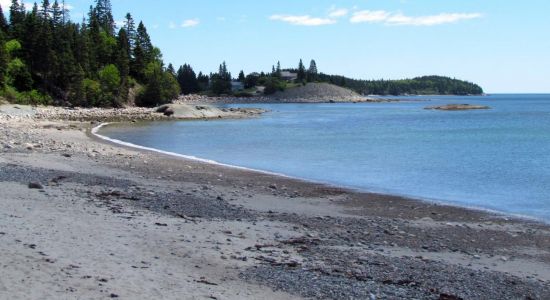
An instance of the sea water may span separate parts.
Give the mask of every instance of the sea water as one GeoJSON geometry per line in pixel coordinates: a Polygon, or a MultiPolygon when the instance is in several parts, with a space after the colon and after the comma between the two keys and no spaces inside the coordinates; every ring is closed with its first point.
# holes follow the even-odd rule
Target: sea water
{"type": "Polygon", "coordinates": [[[400,102],[352,104],[262,104],[230,105],[234,107],[257,107],[270,110],[260,118],[237,120],[156,122],[133,126],[109,126],[101,130],[101,135],[139,145],[216,161],[222,163],[284,174],[291,176],[374,192],[386,193],[522,215],[550,221],[550,95],[497,95],[473,97],[433,96],[399,97],[400,102]],[[467,103],[491,106],[490,110],[450,111],[424,110],[427,106],[451,104],[467,103]]]}

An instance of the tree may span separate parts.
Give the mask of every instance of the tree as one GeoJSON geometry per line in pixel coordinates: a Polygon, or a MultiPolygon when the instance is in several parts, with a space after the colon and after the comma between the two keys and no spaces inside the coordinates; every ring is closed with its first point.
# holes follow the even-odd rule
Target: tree
{"type": "Polygon", "coordinates": [[[8,65],[8,55],[6,50],[5,43],[4,34],[0,34],[0,90],[4,90],[6,83],[6,76],[8,65]]]}
{"type": "Polygon", "coordinates": [[[210,83],[210,77],[207,75],[202,73],[202,72],[199,72],[198,76],[197,74],[197,80],[199,87],[199,91],[205,91],[209,89],[210,83]]]}
{"type": "Polygon", "coordinates": [[[128,44],[130,45],[129,50],[133,50],[136,44],[137,33],[135,27],[135,22],[131,14],[127,13],[125,17],[124,24],[124,28],[126,32],[128,39],[128,44]]]}
{"type": "Polygon", "coordinates": [[[210,81],[211,79],[211,88],[213,93],[217,95],[226,94],[231,93],[231,73],[228,72],[227,67],[224,61],[219,67],[218,73],[212,75],[210,81]]]}
{"type": "Polygon", "coordinates": [[[239,82],[243,83],[244,84],[246,78],[243,70],[241,70],[238,77],[239,82]]]}
{"type": "Polygon", "coordinates": [[[298,67],[297,77],[297,81],[302,83],[305,82],[306,78],[306,72],[305,67],[302,61],[302,59],[300,59],[298,67]]]}
{"type": "Polygon", "coordinates": [[[114,35],[115,28],[115,24],[114,19],[112,13],[112,8],[110,0],[96,0],[96,4],[95,9],[97,17],[100,27],[104,30],[110,35],[114,35]]]}
{"type": "Polygon", "coordinates": [[[307,81],[309,82],[313,82],[317,80],[318,75],[318,71],[317,66],[315,60],[311,60],[310,65],[308,69],[307,76],[307,81]]]}
{"type": "Polygon", "coordinates": [[[5,36],[7,33],[8,35],[9,26],[4,14],[2,7],[0,5],[0,30],[2,35],[5,36]]]}
{"type": "MultiPolygon", "coordinates": [[[[186,95],[199,92],[201,90],[200,87],[199,82],[195,73],[191,66],[187,64],[185,64],[179,68],[177,74],[177,80],[179,84],[182,93],[186,95]]],[[[201,72],[200,76],[203,74],[201,72]]]]}
{"type": "MultiPolygon", "coordinates": [[[[87,17],[80,23],[72,22],[68,16],[65,0],[41,0],[34,4],[29,12],[21,0],[11,0],[8,23],[0,6],[0,96],[22,103],[49,103],[50,99],[55,98],[55,104],[91,106],[120,106],[128,100],[130,86],[145,86],[144,93],[153,100],[143,103],[161,102],[170,100],[179,94],[180,86],[176,80],[174,67],[170,64],[165,70],[161,51],[151,43],[150,37],[144,24],[140,22],[136,29],[135,23],[130,13],[126,15],[123,27],[115,34],[115,24],[112,14],[111,0],[94,0],[94,5],[90,6],[87,17]],[[136,81],[141,85],[132,85],[136,81]]],[[[201,79],[205,88],[209,87],[209,77],[202,75],[201,79]]],[[[198,79],[195,77],[194,90],[200,90],[198,79]]],[[[230,75],[225,68],[224,76],[230,75]]]]}
{"type": "Polygon", "coordinates": [[[112,106],[116,107],[121,105],[118,101],[118,94],[121,81],[119,69],[115,65],[111,64],[104,67],[99,73],[99,81],[102,94],[101,106],[112,106]]]}

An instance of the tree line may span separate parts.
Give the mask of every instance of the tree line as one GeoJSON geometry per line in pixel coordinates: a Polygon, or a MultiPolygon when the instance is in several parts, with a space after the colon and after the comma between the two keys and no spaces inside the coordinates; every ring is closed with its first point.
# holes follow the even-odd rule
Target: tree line
{"type": "Polygon", "coordinates": [[[152,106],[167,102],[179,95],[180,89],[175,73],[164,66],[161,51],[151,43],[151,39],[143,22],[137,24],[129,12],[125,17],[124,24],[117,30],[113,16],[110,0],[96,0],[81,23],[72,22],[64,2],[43,0],[39,6],[36,2],[31,9],[27,10],[24,4],[18,0],[12,0],[7,21],[0,6],[0,94],[11,102],[38,104],[51,104],[81,106],[102,106],[117,107],[132,102],[144,106],[152,106]]]}
{"type": "Polygon", "coordinates": [[[470,82],[442,76],[424,76],[411,79],[397,80],[359,80],[337,75],[330,75],[322,73],[318,75],[319,81],[334,84],[343,87],[351,89],[361,94],[366,95],[372,94],[373,95],[427,95],[431,94],[446,95],[478,95],[483,94],[483,89],[478,85],[470,82]]]}

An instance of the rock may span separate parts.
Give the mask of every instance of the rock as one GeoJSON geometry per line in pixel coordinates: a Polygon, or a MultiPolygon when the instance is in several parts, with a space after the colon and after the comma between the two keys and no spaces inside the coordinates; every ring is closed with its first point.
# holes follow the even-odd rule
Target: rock
{"type": "Polygon", "coordinates": [[[34,149],[34,145],[30,144],[31,143],[27,143],[23,145],[25,146],[24,147],[28,150],[32,150],[34,149]]]}
{"type": "Polygon", "coordinates": [[[428,110],[443,110],[450,111],[469,110],[490,109],[490,107],[488,106],[474,105],[466,104],[449,104],[447,105],[426,107],[425,109],[428,110]]]}
{"type": "Polygon", "coordinates": [[[44,187],[41,183],[37,182],[31,182],[28,184],[28,188],[31,189],[44,189],[44,187]]]}
{"type": "Polygon", "coordinates": [[[72,155],[67,153],[63,153],[65,154],[62,154],[62,156],[68,158],[72,157],[72,155]]]}
{"type": "Polygon", "coordinates": [[[175,114],[175,112],[172,108],[168,108],[163,112],[165,116],[171,116],[175,114]]]}

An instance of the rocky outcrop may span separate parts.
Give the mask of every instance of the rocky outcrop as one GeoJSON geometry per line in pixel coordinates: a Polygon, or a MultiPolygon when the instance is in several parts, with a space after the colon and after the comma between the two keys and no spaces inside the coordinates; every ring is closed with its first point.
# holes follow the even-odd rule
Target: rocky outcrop
{"type": "Polygon", "coordinates": [[[447,105],[426,107],[425,109],[430,110],[438,110],[453,111],[474,110],[486,109],[490,109],[490,107],[488,106],[477,105],[465,104],[449,104],[447,105]]]}
{"type": "Polygon", "coordinates": [[[215,106],[207,105],[177,104],[169,104],[158,107],[156,110],[157,113],[161,113],[167,116],[178,119],[202,119],[225,118],[239,118],[248,117],[261,114],[265,112],[264,110],[251,108],[219,108],[215,106]]]}

